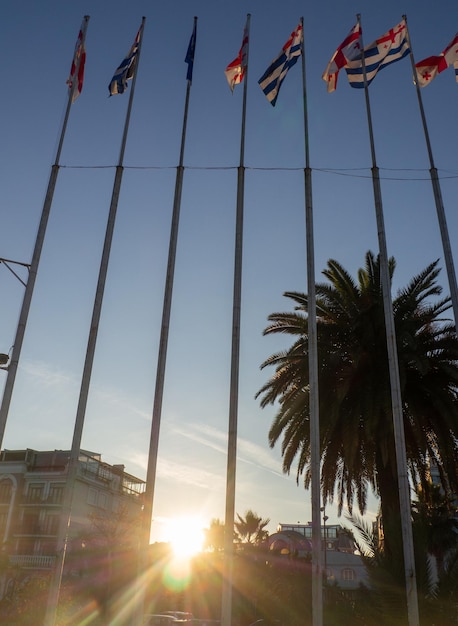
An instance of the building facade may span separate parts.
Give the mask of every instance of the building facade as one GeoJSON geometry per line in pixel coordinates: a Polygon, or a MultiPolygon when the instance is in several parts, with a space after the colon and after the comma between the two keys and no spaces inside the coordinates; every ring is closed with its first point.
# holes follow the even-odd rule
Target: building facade
{"type": "MultiPolygon", "coordinates": [[[[0,573],[0,599],[7,593],[12,570],[16,579],[20,575],[47,575],[55,563],[59,526],[67,477],[70,450],[39,451],[27,449],[23,450],[3,450],[0,455],[0,537],[2,569],[0,573]]],[[[110,465],[102,461],[100,454],[84,451],[80,451],[77,472],[74,486],[69,546],[72,539],[82,535],[91,525],[91,514],[114,514],[122,508],[134,516],[139,516],[142,508],[145,482],[125,472],[123,465],[110,465]]]]}
{"type": "MultiPolygon", "coordinates": [[[[350,532],[339,525],[328,525],[322,524],[321,531],[323,558],[323,567],[327,581],[331,584],[336,584],[343,589],[356,589],[362,584],[368,585],[368,576],[361,557],[356,552],[356,547],[350,532]]],[[[312,524],[288,524],[280,523],[277,528],[277,532],[268,537],[268,549],[280,555],[295,556],[301,558],[311,558],[312,546],[312,524]]]]}

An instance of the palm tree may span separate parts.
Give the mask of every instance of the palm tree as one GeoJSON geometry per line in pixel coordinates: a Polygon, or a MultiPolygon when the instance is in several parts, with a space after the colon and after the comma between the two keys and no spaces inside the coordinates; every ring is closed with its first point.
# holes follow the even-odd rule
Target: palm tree
{"type": "Polygon", "coordinates": [[[210,550],[214,552],[222,552],[224,548],[224,540],[225,526],[224,522],[217,518],[213,518],[210,523],[210,527],[204,531],[205,535],[205,542],[204,540],[205,549],[210,550]]]}
{"type": "MultiPolygon", "coordinates": [[[[336,260],[329,260],[323,273],[330,283],[316,284],[320,420],[320,434],[322,461],[321,486],[324,502],[332,502],[336,491],[339,515],[345,503],[351,513],[355,500],[362,515],[365,511],[369,487],[380,497],[385,534],[385,550],[394,554],[389,544],[399,532],[399,504],[388,363],[379,258],[368,252],[365,259],[365,268],[358,271],[357,283],[336,260]]],[[[408,286],[399,292],[393,302],[399,365],[408,469],[414,485],[427,483],[430,461],[436,462],[444,491],[458,493],[458,342],[454,325],[441,317],[450,306],[449,297],[436,300],[443,289],[435,282],[439,273],[437,260],[412,279],[408,286]]],[[[309,379],[308,360],[307,295],[296,292],[286,292],[296,305],[293,313],[272,313],[265,335],[282,333],[294,336],[294,343],[289,349],[273,354],[261,367],[274,366],[276,371],[257,394],[263,407],[278,402],[279,408],[269,431],[269,442],[272,448],[282,438],[283,470],[287,474],[297,462],[297,481],[303,473],[306,489],[310,484],[309,379]]],[[[391,279],[395,268],[395,261],[391,258],[388,265],[391,279]]]]}
{"type": "Polygon", "coordinates": [[[269,523],[270,519],[264,519],[264,520],[251,510],[245,512],[245,519],[238,514],[237,515],[238,521],[235,521],[235,527],[239,537],[247,543],[258,545],[267,538],[269,533],[265,528],[269,523]]]}
{"type": "Polygon", "coordinates": [[[412,513],[414,524],[417,529],[417,533],[422,537],[426,550],[434,559],[438,576],[442,575],[446,567],[446,560],[458,547],[458,520],[456,516],[457,509],[453,499],[443,493],[438,485],[431,482],[417,489],[416,498],[412,503],[412,513]]]}

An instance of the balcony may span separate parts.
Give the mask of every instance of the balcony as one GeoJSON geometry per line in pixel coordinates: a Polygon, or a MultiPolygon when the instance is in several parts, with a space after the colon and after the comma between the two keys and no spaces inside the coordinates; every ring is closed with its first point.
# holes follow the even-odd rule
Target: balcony
{"type": "Polygon", "coordinates": [[[53,567],[55,560],[55,556],[31,555],[13,555],[9,557],[10,566],[19,567],[25,569],[32,569],[49,570],[53,567]]]}

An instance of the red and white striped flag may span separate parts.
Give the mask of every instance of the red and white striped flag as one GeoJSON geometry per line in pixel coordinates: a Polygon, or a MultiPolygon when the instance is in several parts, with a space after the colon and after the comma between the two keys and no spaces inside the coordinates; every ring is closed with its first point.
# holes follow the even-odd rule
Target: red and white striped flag
{"type": "Polygon", "coordinates": [[[74,55],[69,76],[66,82],[69,87],[70,92],[72,92],[72,104],[82,92],[84,77],[84,72],[86,56],[84,36],[84,22],[80,30],[75,47],[74,55]],[[74,87],[75,80],[76,82],[74,87]]]}
{"type": "Polygon", "coordinates": [[[449,67],[450,65],[454,65],[457,83],[458,81],[458,32],[453,40],[439,56],[434,56],[428,57],[417,63],[416,62],[417,77],[418,83],[421,88],[427,85],[440,73],[449,67]]]}
{"type": "Polygon", "coordinates": [[[361,27],[358,22],[351,30],[349,34],[337,49],[328,64],[321,78],[327,83],[327,91],[330,93],[336,90],[338,75],[339,71],[350,61],[354,60],[360,55],[362,47],[361,44],[361,27]]]}
{"type": "Polygon", "coordinates": [[[240,84],[243,80],[247,65],[248,41],[248,33],[247,26],[245,26],[242,44],[237,57],[226,67],[225,74],[231,91],[233,91],[235,85],[240,84]]]}

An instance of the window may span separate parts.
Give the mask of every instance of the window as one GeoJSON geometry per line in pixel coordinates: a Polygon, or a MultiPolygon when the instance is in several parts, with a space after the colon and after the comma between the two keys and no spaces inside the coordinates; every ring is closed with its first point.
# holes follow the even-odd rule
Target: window
{"type": "Polygon", "coordinates": [[[35,543],[34,539],[28,538],[21,538],[18,542],[16,552],[16,554],[21,555],[31,555],[35,553],[35,543]]]}
{"type": "Polygon", "coordinates": [[[44,488],[44,484],[42,483],[38,483],[32,484],[34,483],[30,484],[29,483],[28,492],[28,501],[31,502],[37,502],[41,500],[42,500],[44,488]]]}
{"type": "Polygon", "coordinates": [[[99,497],[98,504],[100,508],[102,508],[106,509],[108,504],[108,501],[107,494],[102,492],[100,494],[99,492],[99,497]]]}
{"type": "Polygon", "coordinates": [[[5,479],[0,481],[0,503],[3,504],[8,504],[10,501],[12,493],[12,483],[9,479],[5,479]]]}
{"type": "Polygon", "coordinates": [[[29,509],[24,513],[21,534],[30,535],[41,534],[42,529],[39,522],[40,518],[40,511],[34,508],[35,509],[29,509]]]}
{"type": "Polygon", "coordinates": [[[59,515],[49,515],[45,517],[44,528],[44,534],[49,535],[58,535],[59,519],[59,515]]]}
{"type": "Polygon", "coordinates": [[[61,484],[51,484],[49,492],[48,500],[52,503],[54,504],[58,504],[62,503],[63,499],[64,486],[61,484]]]}
{"type": "Polygon", "coordinates": [[[346,581],[352,581],[356,580],[356,575],[354,570],[350,568],[346,568],[342,570],[342,579],[346,581]]]}
{"type": "Polygon", "coordinates": [[[6,529],[8,517],[8,513],[6,512],[0,512],[0,539],[6,529]]]}
{"type": "Polygon", "coordinates": [[[94,488],[89,488],[88,493],[87,501],[89,505],[97,506],[97,500],[98,494],[97,490],[93,489],[94,488]]]}

